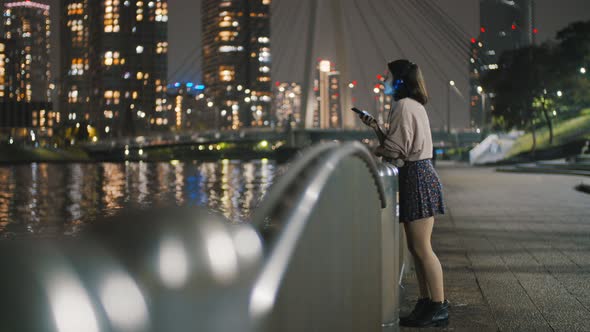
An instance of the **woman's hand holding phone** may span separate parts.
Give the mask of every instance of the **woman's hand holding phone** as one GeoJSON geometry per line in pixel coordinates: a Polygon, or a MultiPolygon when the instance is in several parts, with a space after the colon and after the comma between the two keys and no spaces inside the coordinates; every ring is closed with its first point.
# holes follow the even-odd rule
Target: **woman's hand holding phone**
{"type": "Polygon", "coordinates": [[[365,111],[360,110],[357,108],[353,107],[352,110],[358,114],[361,121],[366,125],[372,128],[376,128],[378,127],[377,120],[371,115],[365,111]]]}

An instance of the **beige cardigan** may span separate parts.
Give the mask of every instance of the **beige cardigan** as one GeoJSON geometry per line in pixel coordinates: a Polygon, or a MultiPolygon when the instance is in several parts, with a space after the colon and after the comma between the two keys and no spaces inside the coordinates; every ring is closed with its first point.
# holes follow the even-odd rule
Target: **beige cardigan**
{"type": "Polygon", "coordinates": [[[395,159],[400,159],[406,161],[415,161],[427,159],[431,159],[433,155],[433,147],[432,138],[428,116],[426,111],[423,105],[411,98],[406,98],[399,100],[386,126],[385,130],[382,130],[385,136],[376,152],[388,158],[395,159]]]}

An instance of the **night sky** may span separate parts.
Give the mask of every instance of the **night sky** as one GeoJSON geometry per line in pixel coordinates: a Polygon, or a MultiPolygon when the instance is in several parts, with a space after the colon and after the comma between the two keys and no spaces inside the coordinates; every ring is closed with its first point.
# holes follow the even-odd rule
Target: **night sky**
{"type": "MultiPolygon", "coordinates": [[[[424,20],[415,19],[403,4],[413,0],[341,0],[348,19],[343,21],[347,27],[344,32],[350,49],[349,54],[352,78],[358,80],[360,85],[354,94],[358,99],[357,106],[371,110],[373,103],[369,87],[375,80],[375,75],[384,71],[386,61],[402,57],[402,52],[409,58],[423,67],[431,99],[429,109],[432,127],[441,127],[444,123],[447,101],[447,83],[437,76],[424,57],[424,48],[436,59],[436,63],[449,78],[455,80],[459,91],[465,98],[454,92],[451,97],[453,127],[466,127],[469,121],[467,99],[469,95],[466,58],[464,70],[455,64],[461,59],[455,59],[444,49],[432,42],[435,32],[424,20]],[[369,1],[382,15],[382,19],[392,23],[395,40],[401,45],[401,51],[395,47],[375,16],[369,1]],[[418,43],[413,41],[405,31],[406,27],[420,37],[418,43]],[[363,20],[363,16],[368,23],[371,34],[369,34],[363,20]],[[361,7],[362,15],[358,12],[355,2],[361,7]],[[376,48],[373,38],[382,46],[376,48]],[[385,60],[380,53],[386,53],[385,60]]],[[[275,81],[301,81],[305,43],[305,28],[308,24],[305,6],[310,0],[274,0],[271,43],[273,54],[272,74],[275,81]]],[[[169,73],[171,81],[200,81],[200,0],[169,0],[170,15],[169,24],[169,73]]],[[[554,37],[557,31],[573,21],[590,19],[590,0],[537,0],[536,16],[539,32],[538,41],[542,42],[554,37]]],[[[447,12],[466,33],[477,37],[479,26],[479,2],[475,0],[434,0],[447,12]]],[[[320,7],[315,57],[334,58],[334,32],[331,28],[334,24],[328,8],[320,7]]],[[[55,9],[60,0],[39,0],[53,6],[53,17],[58,14],[55,9]]],[[[58,52],[53,51],[54,71],[57,67],[58,52]]],[[[57,34],[54,34],[54,45],[57,45],[57,34]]],[[[53,19],[56,32],[58,20],[53,19]]]]}

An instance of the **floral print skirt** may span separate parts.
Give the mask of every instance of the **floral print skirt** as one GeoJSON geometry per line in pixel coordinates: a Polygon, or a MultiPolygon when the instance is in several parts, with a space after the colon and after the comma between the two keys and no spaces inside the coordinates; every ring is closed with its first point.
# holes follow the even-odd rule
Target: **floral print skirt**
{"type": "Polygon", "coordinates": [[[406,162],[404,166],[399,169],[399,201],[400,222],[404,223],[426,218],[445,213],[445,209],[443,199],[442,185],[430,158],[425,160],[406,162]]]}

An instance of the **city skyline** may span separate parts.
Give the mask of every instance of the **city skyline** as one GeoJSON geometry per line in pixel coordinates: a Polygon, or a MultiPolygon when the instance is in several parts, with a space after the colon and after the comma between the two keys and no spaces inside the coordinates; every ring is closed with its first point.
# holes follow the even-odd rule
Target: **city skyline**
{"type": "MultiPolygon", "coordinates": [[[[200,41],[200,9],[201,1],[187,0],[178,0],[170,5],[169,40],[169,77],[170,81],[183,80],[197,80],[200,76],[200,61],[196,61],[182,68],[183,60],[200,41]],[[185,79],[181,74],[190,74],[185,79]]],[[[282,22],[286,20],[286,15],[294,16],[293,3],[276,0],[273,8],[280,3],[287,6],[276,12],[272,22],[271,42],[276,52],[276,62],[285,62],[290,65],[272,66],[272,81],[300,81],[301,71],[295,69],[304,65],[299,57],[305,37],[286,38],[277,34],[282,22]],[[294,59],[285,61],[279,59],[295,49],[294,59]]],[[[557,31],[573,21],[590,19],[590,3],[583,0],[563,0],[557,8],[552,0],[537,0],[537,8],[536,15],[539,28],[538,41],[541,42],[554,37],[557,31]]],[[[468,102],[467,98],[469,89],[467,62],[461,72],[452,65],[452,60],[440,53],[440,66],[447,69],[455,76],[458,90],[462,92],[465,99],[455,94],[451,102],[453,110],[452,122],[458,126],[465,126],[469,123],[468,102]]],[[[464,0],[446,0],[440,2],[445,11],[467,33],[477,36],[479,28],[478,4],[474,1],[464,0]]],[[[356,49],[367,50],[361,54],[365,70],[353,69],[352,76],[365,85],[374,79],[374,74],[384,70],[384,64],[371,45],[371,40],[363,40],[361,31],[352,31],[349,39],[357,45],[356,49]],[[370,71],[371,75],[365,73],[370,71]]],[[[443,113],[446,102],[446,86],[433,76],[433,69],[423,65],[431,96],[432,103],[429,108],[437,108],[431,111],[433,127],[444,125],[443,113]]],[[[332,22],[327,20],[321,22],[319,29],[322,33],[316,39],[328,41],[319,43],[326,51],[318,49],[316,53],[322,53],[326,57],[330,57],[331,43],[330,39],[332,22]]],[[[402,33],[399,42],[408,47],[407,57],[414,59],[420,64],[425,63],[420,53],[402,33]]],[[[372,103],[370,91],[357,92],[360,107],[370,108],[372,103]]],[[[304,17],[298,17],[291,30],[296,30],[301,26],[305,26],[306,22],[304,17]]],[[[58,49],[53,54],[53,74],[57,69],[58,49]]],[[[401,57],[392,45],[389,45],[391,58],[401,57]]],[[[425,47],[437,55],[440,51],[427,42],[425,47]]],[[[44,3],[57,4],[58,0],[39,0],[44,3]]],[[[352,8],[354,2],[344,0],[345,5],[352,8]]],[[[54,27],[58,20],[53,20],[54,27]]],[[[409,25],[415,29],[419,27],[409,25]]]]}

